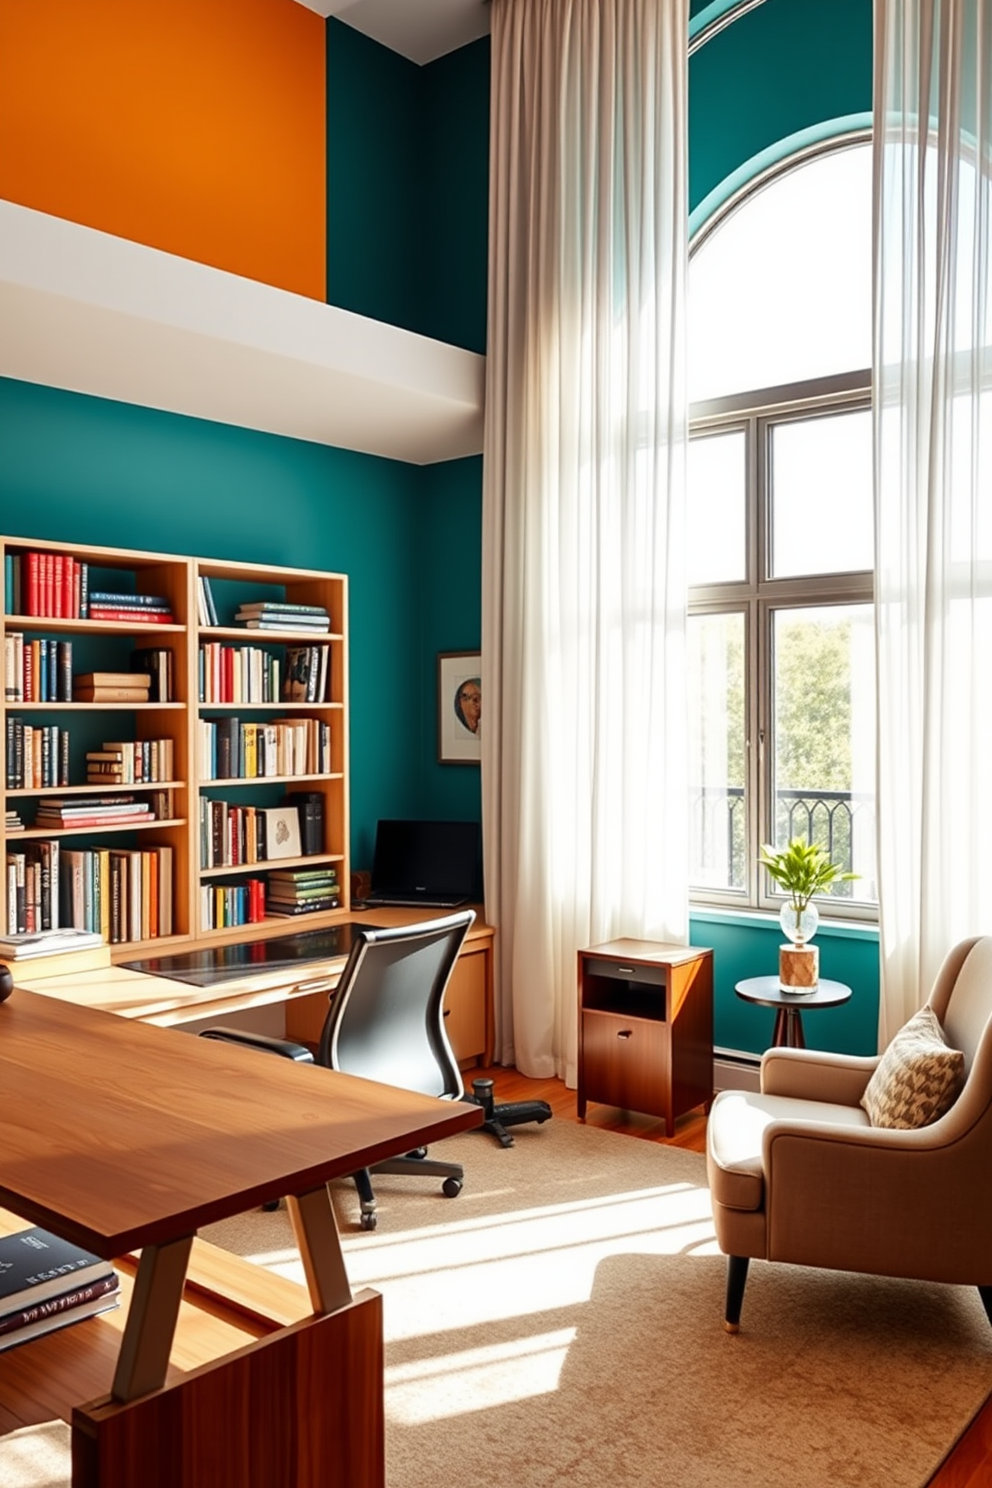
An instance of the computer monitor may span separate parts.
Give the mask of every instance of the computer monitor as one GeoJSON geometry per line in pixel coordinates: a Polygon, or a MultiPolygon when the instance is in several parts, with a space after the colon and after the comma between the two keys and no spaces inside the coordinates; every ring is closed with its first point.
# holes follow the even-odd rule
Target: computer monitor
{"type": "Polygon", "coordinates": [[[377,826],[368,903],[453,908],[470,900],[475,896],[478,868],[480,830],[477,822],[380,819],[377,826]]]}

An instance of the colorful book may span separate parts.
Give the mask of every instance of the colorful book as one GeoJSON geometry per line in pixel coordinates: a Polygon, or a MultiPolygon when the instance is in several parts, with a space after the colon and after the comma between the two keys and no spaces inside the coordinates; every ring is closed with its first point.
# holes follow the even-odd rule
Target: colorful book
{"type": "Polygon", "coordinates": [[[6,1315],[23,1307],[37,1305],[76,1287],[81,1287],[114,1274],[112,1263],[87,1251],[74,1242],[67,1241],[38,1226],[0,1237],[0,1315],[6,1315]]]}

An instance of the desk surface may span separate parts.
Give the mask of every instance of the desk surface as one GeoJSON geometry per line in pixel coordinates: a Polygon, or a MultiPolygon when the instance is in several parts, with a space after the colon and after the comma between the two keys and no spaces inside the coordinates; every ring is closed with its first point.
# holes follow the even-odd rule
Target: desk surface
{"type": "MultiPolygon", "coordinates": [[[[327,991],[335,984],[347,958],[340,956],[275,970],[246,966],[243,978],[203,988],[128,969],[120,965],[54,975],[47,968],[44,977],[33,976],[29,961],[12,966],[16,986],[83,1006],[167,1026],[202,1017],[216,1017],[253,1007],[259,1007],[327,991]]],[[[409,909],[382,909],[368,912],[367,923],[379,926],[409,925],[442,916],[409,909]]],[[[465,950],[480,949],[492,940],[494,930],[481,919],[481,906],[475,906],[477,917],[466,937],[465,950]]],[[[354,913],[348,918],[361,925],[365,913],[354,913]]]]}
{"type": "Polygon", "coordinates": [[[158,1028],[18,989],[0,1008],[0,1203],[33,1223],[43,1225],[108,1258],[195,1232],[200,1226],[282,1196],[315,1188],[324,1181],[479,1123],[480,1108],[464,1103],[447,1103],[361,1079],[158,1028]]]}

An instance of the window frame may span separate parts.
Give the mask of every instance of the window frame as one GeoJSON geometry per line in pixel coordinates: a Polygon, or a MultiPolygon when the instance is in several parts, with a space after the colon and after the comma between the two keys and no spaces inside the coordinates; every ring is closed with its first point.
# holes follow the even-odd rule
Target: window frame
{"type": "MultiPolygon", "coordinates": [[[[773,616],[778,609],[818,608],[833,604],[874,603],[874,572],[865,570],[771,578],[771,485],[769,480],[771,435],[775,425],[871,408],[871,370],[864,370],[697,403],[690,408],[689,439],[740,429],[745,433],[745,536],[746,552],[745,579],[689,587],[687,595],[687,616],[742,612],[744,619],[745,668],[745,880],[743,890],[705,888],[689,885],[692,905],[778,912],[785,900],[759,862],[760,844],[774,839],[773,751],[765,743],[771,739],[774,687],[772,648],[773,616]]],[[[877,922],[877,905],[827,898],[819,901],[829,905],[830,917],[877,922]]]]}

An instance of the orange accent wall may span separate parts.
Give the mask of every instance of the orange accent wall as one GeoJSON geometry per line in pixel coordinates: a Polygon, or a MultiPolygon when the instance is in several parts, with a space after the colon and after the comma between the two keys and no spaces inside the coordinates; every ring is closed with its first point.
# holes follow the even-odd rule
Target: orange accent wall
{"type": "Polygon", "coordinates": [[[325,21],[293,0],[0,0],[0,197],[323,301],[326,287],[325,21]]]}

